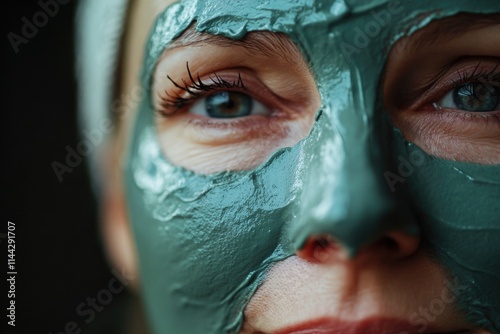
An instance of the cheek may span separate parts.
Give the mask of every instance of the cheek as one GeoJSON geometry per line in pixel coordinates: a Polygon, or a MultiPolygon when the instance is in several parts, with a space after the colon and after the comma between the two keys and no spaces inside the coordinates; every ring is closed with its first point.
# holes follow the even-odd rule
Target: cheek
{"type": "Polygon", "coordinates": [[[411,194],[412,205],[418,214],[419,222],[425,237],[425,241],[437,259],[450,274],[458,278],[464,287],[458,299],[460,308],[467,314],[471,314],[471,320],[483,325],[485,320],[500,321],[498,316],[491,317],[486,314],[499,314],[500,289],[497,283],[500,272],[499,220],[500,214],[498,203],[500,167],[495,165],[484,165],[440,159],[422,152],[418,147],[405,141],[398,133],[394,141],[395,156],[399,157],[401,161],[411,161],[411,155],[418,152],[422,159],[410,169],[396,191],[411,194]]]}
{"type": "MultiPolygon", "coordinates": [[[[289,209],[294,195],[290,191],[290,181],[294,180],[292,171],[281,179],[275,176],[288,172],[286,166],[295,164],[296,157],[287,151],[282,152],[279,158],[265,169],[244,173],[224,173],[213,175],[201,175],[172,165],[165,160],[154,130],[146,125],[135,135],[127,171],[127,193],[141,267],[141,279],[146,303],[152,311],[152,323],[163,331],[175,329],[175,333],[221,333],[228,323],[238,327],[240,313],[269,268],[269,265],[286,257],[280,244],[283,222],[290,220],[293,212],[289,209]]],[[[147,123],[150,113],[142,113],[144,119],[140,118],[137,124],[147,123]]]]}

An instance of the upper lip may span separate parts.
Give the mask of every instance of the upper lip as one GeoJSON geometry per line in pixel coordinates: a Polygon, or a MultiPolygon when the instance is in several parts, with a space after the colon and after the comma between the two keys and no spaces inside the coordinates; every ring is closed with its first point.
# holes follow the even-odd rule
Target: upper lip
{"type": "Polygon", "coordinates": [[[454,331],[444,331],[430,325],[422,332],[422,325],[412,326],[408,320],[396,319],[373,318],[359,321],[347,321],[332,319],[319,319],[297,324],[276,331],[272,334],[402,334],[443,333],[473,333],[466,330],[454,331]]]}

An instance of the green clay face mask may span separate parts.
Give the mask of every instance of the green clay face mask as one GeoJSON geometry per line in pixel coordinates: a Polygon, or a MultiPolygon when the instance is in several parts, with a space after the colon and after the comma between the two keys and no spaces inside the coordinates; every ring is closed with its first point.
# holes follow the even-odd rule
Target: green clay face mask
{"type": "Polygon", "coordinates": [[[500,167],[448,161],[430,156],[404,139],[398,130],[393,128],[379,100],[379,83],[390,48],[400,38],[411,34],[434,20],[462,12],[483,14],[500,12],[500,3],[495,1],[387,1],[323,0],[213,1],[193,0],[173,4],[158,18],[151,35],[146,55],[145,80],[149,85],[155,65],[167,45],[194,23],[197,30],[240,40],[248,32],[261,30],[285,33],[298,45],[312,69],[323,104],[310,135],[293,147],[280,150],[259,167],[250,171],[200,175],[171,164],[162,153],[154,125],[154,112],[148,97],[141,103],[126,166],[127,199],[139,256],[142,287],[151,328],[156,333],[186,333],[195,334],[238,333],[243,321],[243,310],[274,263],[293,255],[313,235],[330,234],[354,256],[360,248],[371,243],[390,229],[398,229],[410,234],[420,233],[446,271],[460,280],[468,288],[459,296],[458,305],[471,322],[493,331],[500,327],[500,167]],[[364,27],[374,19],[371,13],[380,10],[389,12],[390,20],[361,50],[353,51],[352,46],[357,27],[364,27]],[[395,193],[391,192],[384,174],[399,162],[398,158],[418,162],[418,166],[395,193]]]}

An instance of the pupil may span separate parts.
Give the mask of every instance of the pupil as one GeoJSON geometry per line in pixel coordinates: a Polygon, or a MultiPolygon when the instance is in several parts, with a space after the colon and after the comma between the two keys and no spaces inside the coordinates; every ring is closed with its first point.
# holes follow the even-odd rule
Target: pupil
{"type": "Polygon", "coordinates": [[[215,93],[206,97],[205,104],[206,111],[209,116],[215,118],[231,118],[247,116],[251,114],[253,102],[252,98],[245,94],[227,91],[225,92],[221,92],[215,93]]]}
{"type": "Polygon", "coordinates": [[[468,83],[454,90],[454,102],[458,109],[473,112],[487,112],[495,110],[500,102],[500,88],[480,83],[468,83]]]}

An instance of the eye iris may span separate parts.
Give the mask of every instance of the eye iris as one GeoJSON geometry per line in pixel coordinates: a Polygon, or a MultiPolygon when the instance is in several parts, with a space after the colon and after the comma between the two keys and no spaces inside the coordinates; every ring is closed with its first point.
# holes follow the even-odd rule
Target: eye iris
{"type": "Polygon", "coordinates": [[[455,90],[453,96],[456,106],[460,109],[473,112],[482,112],[493,111],[498,105],[500,101],[500,88],[480,83],[468,83],[456,89],[455,90]]]}
{"type": "Polygon", "coordinates": [[[248,95],[236,92],[219,92],[206,97],[205,104],[206,111],[209,116],[215,118],[230,118],[248,116],[252,112],[253,100],[248,95]]]}

